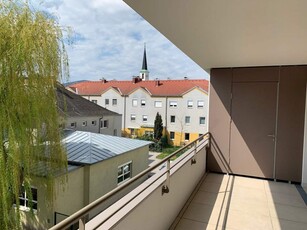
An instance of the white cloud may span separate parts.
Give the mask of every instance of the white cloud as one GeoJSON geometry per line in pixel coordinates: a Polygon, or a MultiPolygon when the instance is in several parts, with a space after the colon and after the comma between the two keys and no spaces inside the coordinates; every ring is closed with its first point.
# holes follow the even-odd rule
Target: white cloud
{"type": "Polygon", "coordinates": [[[144,41],[147,45],[147,51],[148,67],[151,79],[156,78],[165,79],[170,76],[173,79],[187,77],[192,78],[208,78],[208,75],[196,64],[188,57],[184,54],[121,0],[50,0],[41,4],[45,9],[57,17],[61,25],[66,26],[71,26],[75,33],[75,41],[73,47],[68,47],[68,51],[70,62],[71,81],[84,79],[89,80],[97,80],[103,77],[110,79],[125,80],[130,79],[132,75],[138,75],[142,62],[144,41]]]}

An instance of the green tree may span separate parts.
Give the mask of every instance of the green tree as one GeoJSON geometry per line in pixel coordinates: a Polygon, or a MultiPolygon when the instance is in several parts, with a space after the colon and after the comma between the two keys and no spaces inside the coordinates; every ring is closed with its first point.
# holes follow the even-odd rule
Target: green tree
{"type": "Polygon", "coordinates": [[[156,117],[154,123],[154,139],[159,140],[161,139],[163,132],[163,127],[162,118],[160,114],[158,113],[157,112],[156,117]]]}
{"type": "Polygon", "coordinates": [[[55,88],[58,80],[68,75],[68,61],[64,45],[64,41],[61,29],[56,21],[48,17],[44,13],[32,10],[27,3],[22,1],[2,0],[0,4],[0,142],[0,229],[21,229],[19,206],[19,194],[23,186],[31,200],[31,186],[34,176],[34,171],[40,166],[45,169],[42,173],[45,178],[48,195],[46,199],[51,200],[53,193],[53,180],[55,171],[67,171],[67,162],[66,155],[60,143],[61,138],[58,126],[58,115],[56,103],[56,92],[55,88]]]}

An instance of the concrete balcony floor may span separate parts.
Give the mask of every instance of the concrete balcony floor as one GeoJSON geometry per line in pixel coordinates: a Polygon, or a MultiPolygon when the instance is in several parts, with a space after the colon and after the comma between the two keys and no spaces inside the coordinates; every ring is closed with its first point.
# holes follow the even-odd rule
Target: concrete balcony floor
{"type": "Polygon", "coordinates": [[[205,177],[194,193],[184,209],[182,210],[172,228],[178,230],[195,230],[212,229],[246,230],[253,229],[258,230],[275,229],[307,230],[307,207],[295,185],[284,183],[251,178],[236,176],[232,176],[210,173],[205,177]]]}

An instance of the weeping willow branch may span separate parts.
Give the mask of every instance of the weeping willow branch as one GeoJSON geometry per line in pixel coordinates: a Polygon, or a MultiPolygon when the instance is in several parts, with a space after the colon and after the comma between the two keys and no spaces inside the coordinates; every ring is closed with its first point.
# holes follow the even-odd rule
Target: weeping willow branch
{"type": "Polygon", "coordinates": [[[61,29],[57,22],[42,13],[31,10],[28,4],[18,1],[0,0],[0,141],[1,145],[0,150],[0,229],[20,229],[20,215],[18,207],[19,203],[18,198],[22,183],[31,197],[31,185],[33,177],[33,169],[43,162],[46,166],[45,178],[49,180],[47,190],[52,194],[46,199],[52,199],[53,181],[55,171],[67,170],[67,159],[60,143],[60,133],[58,127],[58,115],[56,103],[56,85],[58,80],[63,77],[68,77],[68,60],[61,29]],[[15,208],[14,202],[18,206],[15,208]]]}

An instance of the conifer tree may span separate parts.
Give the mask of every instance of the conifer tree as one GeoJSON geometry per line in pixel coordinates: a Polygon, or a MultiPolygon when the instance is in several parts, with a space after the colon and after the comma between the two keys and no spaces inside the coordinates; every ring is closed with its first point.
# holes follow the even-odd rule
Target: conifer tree
{"type": "Polygon", "coordinates": [[[156,117],[154,123],[154,139],[159,140],[161,139],[163,132],[163,127],[162,118],[160,114],[158,113],[157,112],[156,117]]]}
{"type": "Polygon", "coordinates": [[[68,61],[64,45],[62,32],[57,22],[41,12],[32,10],[25,1],[1,0],[0,5],[0,229],[21,229],[19,205],[19,194],[23,186],[31,200],[31,187],[35,169],[39,166],[43,166],[44,170],[43,175],[46,180],[46,185],[49,195],[45,198],[52,199],[54,171],[67,171],[67,162],[66,155],[60,143],[61,138],[59,129],[55,87],[59,79],[68,75],[68,61]]]}

